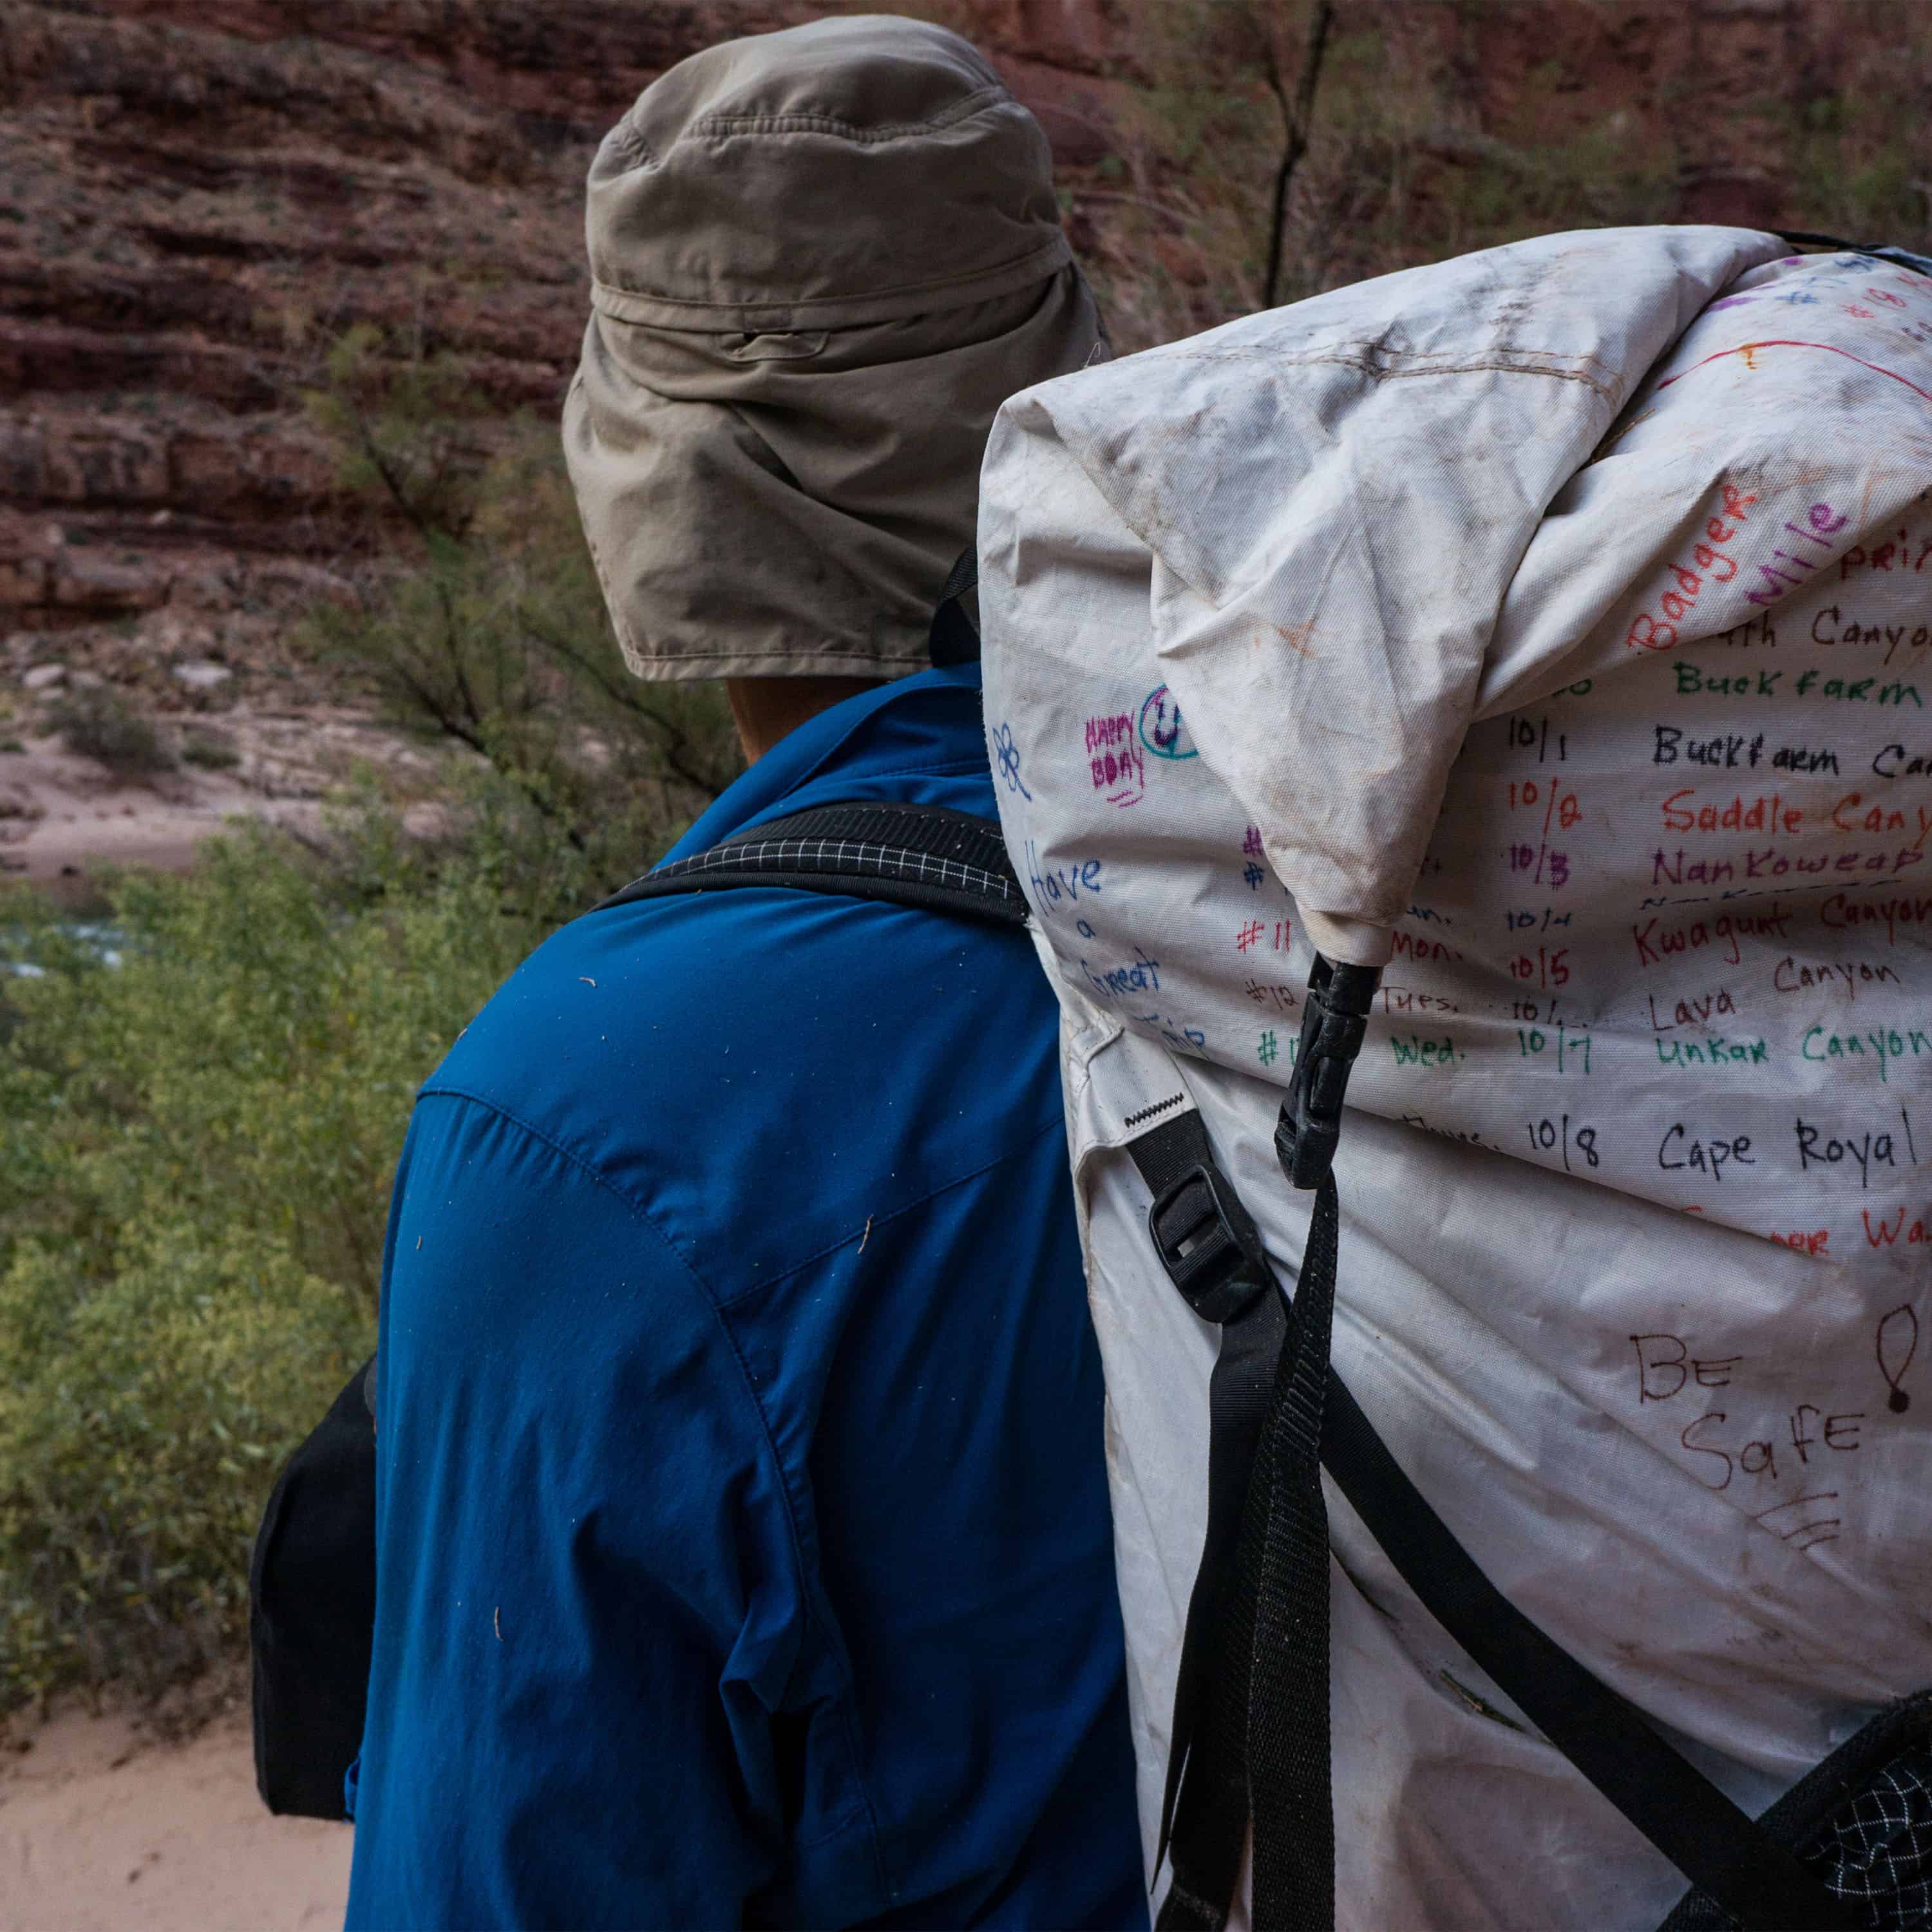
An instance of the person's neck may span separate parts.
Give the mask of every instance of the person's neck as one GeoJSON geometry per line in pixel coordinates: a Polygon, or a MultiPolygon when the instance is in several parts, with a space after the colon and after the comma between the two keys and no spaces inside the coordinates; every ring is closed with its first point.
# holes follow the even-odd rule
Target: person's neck
{"type": "Polygon", "coordinates": [[[726,680],[726,689],[736,730],[748,765],[755,762],[796,728],[844,699],[874,688],[886,680],[877,678],[812,676],[726,680]]]}

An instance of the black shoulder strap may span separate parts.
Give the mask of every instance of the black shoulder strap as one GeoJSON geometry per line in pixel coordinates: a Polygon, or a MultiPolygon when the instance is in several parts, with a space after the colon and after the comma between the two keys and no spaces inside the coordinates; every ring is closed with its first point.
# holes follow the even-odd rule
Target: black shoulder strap
{"type": "Polygon", "coordinates": [[[1862,1923],[1850,1906],[1662,1739],[1639,1711],[1579,1664],[1498,1592],[1402,1469],[1327,1360],[1336,1258],[1336,1204],[1332,1176],[1322,1177],[1292,1310],[1286,1310],[1253,1223],[1214,1162],[1201,1116],[1190,1106],[1127,1145],[1154,1198],[1149,1228],[1165,1268],[1196,1312],[1222,1325],[1212,1382],[1208,1532],[1183,1637],[1162,1833],[1173,1858],[1173,1881],[1160,1925],[1215,1932],[1226,1922],[1250,1816],[1254,1832],[1254,1923],[1324,1928],[1334,1924],[1332,1822],[1329,1808],[1327,1536],[1314,1466],[1318,1459],[1429,1612],[1606,1798],[1748,1932],[1814,1932],[1862,1923]]]}
{"type": "Polygon", "coordinates": [[[1024,925],[1028,908],[996,824],[952,808],[905,802],[861,800],[824,805],[747,828],[703,853],[661,866],[601,902],[596,911],[646,899],[736,887],[778,886],[891,902],[1018,928],[1024,925]]]}
{"type": "Polygon", "coordinates": [[[970,546],[957,558],[943,587],[928,630],[928,657],[936,668],[978,661],[980,656],[980,639],[964,608],[964,596],[976,586],[978,575],[976,549],[970,546]]]}

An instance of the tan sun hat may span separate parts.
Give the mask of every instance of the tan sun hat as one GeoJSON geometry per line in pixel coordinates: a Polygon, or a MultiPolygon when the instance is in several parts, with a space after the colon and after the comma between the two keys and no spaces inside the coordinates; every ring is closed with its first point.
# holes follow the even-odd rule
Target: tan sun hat
{"type": "Polygon", "coordinates": [[[892,676],[924,668],[929,612],[954,557],[973,539],[980,460],[994,412],[1010,394],[1088,362],[1102,336],[1096,311],[1062,235],[1045,137],[983,58],[959,36],[922,22],[878,15],[828,20],[707,49],[655,81],[602,143],[588,178],[586,224],[593,308],[563,418],[564,444],[582,519],[626,662],[646,679],[830,675],[892,676]]]}

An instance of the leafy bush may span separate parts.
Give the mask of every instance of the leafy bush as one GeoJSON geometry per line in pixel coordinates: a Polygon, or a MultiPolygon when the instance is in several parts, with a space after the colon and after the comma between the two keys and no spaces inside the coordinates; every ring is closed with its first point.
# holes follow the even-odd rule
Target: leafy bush
{"type": "Polygon", "coordinates": [[[241,753],[231,739],[212,732],[190,732],[182,746],[181,758],[184,763],[208,770],[232,770],[241,764],[241,753]]]}
{"type": "Polygon", "coordinates": [[[62,698],[52,708],[50,716],[68,750],[99,762],[118,779],[146,778],[174,769],[176,760],[151,721],[133,711],[118,695],[104,686],[80,689],[62,698]]]}
{"type": "MultiPolygon", "coordinates": [[[[0,980],[0,1711],[67,1684],[117,1678],[154,1694],[236,1647],[243,1637],[248,1544],[276,1468],[371,1345],[387,1193],[415,1088],[536,934],[501,914],[499,886],[482,867],[446,867],[437,883],[360,906],[307,855],[260,832],[212,844],[191,877],[128,876],[109,884],[118,966],[27,902],[9,900],[8,950],[38,971],[0,980]]],[[[401,882],[406,848],[362,838],[364,868],[401,882]]]]}
{"type": "MultiPolygon", "coordinates": [[[[338,344],[311,410],[339,446],[344,485],[389,526],[348,606],[318,609],[308,626],[314,646],[358,667],[401,722],[450,750],[434,785],[406,797],[364,773],[324,837],[301,845],[258,829],[211,843],[190,878],[127,875],[107,883],[115,957],[27,899],[8,900],[0,941],[32,975],[0,978],[0,1712],[64,1685],[118,1680],[153,1695],[237,1648],[244,1635],[248,1550],[274,1472],[373,1342],[387,1195],[415,1089],[491,990],[548,928],[644,868],[736,771],[739,756],[721,691],[638,685],[622,670],[550,432],[478,421],[442,364],[389,361],[368,331],[338,344]]],[[[122,769],[158,769],[115,700],[87,692],[62,712],[70,744],[122,769]]],[[[190,733],[184,756],[222,763],[223,740],[190,733]]]]}

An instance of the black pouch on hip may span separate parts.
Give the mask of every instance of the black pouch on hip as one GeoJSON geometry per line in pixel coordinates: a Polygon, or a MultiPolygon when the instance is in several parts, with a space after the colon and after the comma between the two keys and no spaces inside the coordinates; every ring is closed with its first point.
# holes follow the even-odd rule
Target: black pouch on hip
{"type": "Polygon", "coordinates": [[[271,1812],[341,1820],[344,1817],[344,1776],[360,1750],[372,1646],[376,1592],[374,1357],[353,1375],[318,1426],[291,1456],[272,1490],[254,1547],[250,1574],[250,1627],[254,1740],[258,1792],[271,1812]]]}

